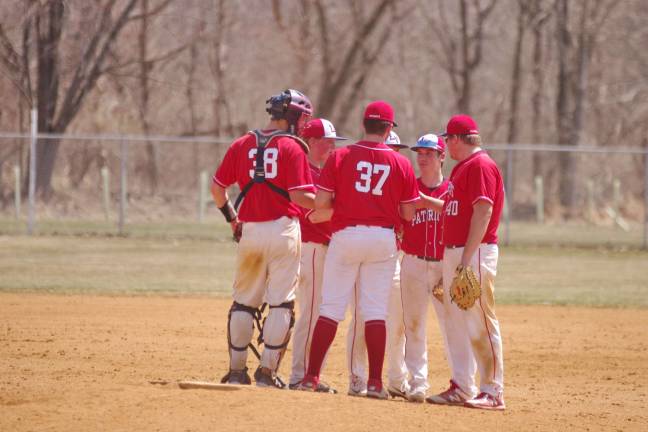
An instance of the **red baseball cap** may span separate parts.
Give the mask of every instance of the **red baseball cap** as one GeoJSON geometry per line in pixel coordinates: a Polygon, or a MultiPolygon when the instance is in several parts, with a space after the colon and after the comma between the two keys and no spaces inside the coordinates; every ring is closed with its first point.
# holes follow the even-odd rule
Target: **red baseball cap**
{"type": "Polygon", "coordinates": [[[441,136],[454,135],[472,135],[479,134],[479,129],[477,124],[474,119],[467,115],[463,114],[459,114],[452,117],[449,121],[446,128],[446,132],[440,134],[441,136]]]}
{"type": "Polygon", "coordinates": [[[337,136],[335,128],[329,120],[318,118],[314,119],[311,119],[303,128],[301,132],[301,138],[329,138],[337,140],[346,140],[349,138],[337,136]]]}
{"type": "Polygon", "coordinates": [[[391,105],[387,102],[382,100],[378,100],[370,103],[367,106],[364,113],[364,119],[369,119],[386,121],[392,123],[395,128],[397,124],[394,120],[394,111],[391,105]]]}

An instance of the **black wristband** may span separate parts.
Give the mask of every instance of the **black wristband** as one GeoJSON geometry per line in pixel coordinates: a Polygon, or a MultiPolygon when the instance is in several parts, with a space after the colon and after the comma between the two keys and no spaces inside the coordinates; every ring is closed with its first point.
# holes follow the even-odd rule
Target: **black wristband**
{"type": "Polygon", "coordinates": [[[224,215],[225,219],[227,222],[231,222],[235,220],[237,216],[237,214],[234,208],[229,200],[227,200],[225,204],[221,207],[219,209],[222,213],[224,215]]]}

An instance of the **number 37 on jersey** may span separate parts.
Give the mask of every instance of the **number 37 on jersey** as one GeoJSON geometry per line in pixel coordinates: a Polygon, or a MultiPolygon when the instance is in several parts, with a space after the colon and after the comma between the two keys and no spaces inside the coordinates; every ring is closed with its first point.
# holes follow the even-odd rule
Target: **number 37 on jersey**
{"type": "Polygon", "coordinates": [[[355,188],[358,192],[367,193],[380,196],[384,193],[382,189],[390,173],[391,169],[389,165],[379,164],[375,164],[365,161],[358,161],[356,168],[359,173],[359,178],[355,183],[355,188]],[[374,177],[378,179],[374,182],[372,181],[374,177]],[[376,184],[372,189],[372,183],[376,184]]]}

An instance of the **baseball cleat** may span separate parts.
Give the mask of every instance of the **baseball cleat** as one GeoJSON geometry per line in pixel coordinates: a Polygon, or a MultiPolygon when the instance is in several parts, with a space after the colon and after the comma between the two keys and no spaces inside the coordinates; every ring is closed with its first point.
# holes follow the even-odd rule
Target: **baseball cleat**
{"type": "Polygon", "coordinates": [[[365,381],[356,375],[351,375],[351,377],[347,394],[350,396],[359,397],[365,397],[367,394],[367,385],[365,381]]]}
{"type": "Polygon", "coordinates": [[[359,397],[363,397],[367,396],[367,390],[366,388],[356,389],[350,386],[347,393],[350,396],[359,397]]]}
{"type": "Polygon", "coordinates": [[[371,382],[371,379],[369,384],[368,382],[366,397],[370,398],[386,400],[390,397],[389,396],[388,392],[383,388],[382,383],[378,380],[375,382],[371,382]]]}
{"type": "Polygon", "coordinates": [[[318,379],[317,377],[307,375],[303,379],[303,380],[299,382],[298,387],[297,385],[296,390],[312,392],[316,392],[319,384],[318,379]]]}
{"type": "Polygon", "coordinates": [[[464,402],[465,407],[480,409],[491,410],[505,410],[505,405],[502,394],[501,392],[498,396],[494,396],[484,392],[482,392],[475,398],[464,402]]]}
{"type": "Polygon", "coordinates": [[[276,375],[276,373],[267,368],[259,366],[255,372],[254,375],[257,387],[266,387],[282,389],[286,387],[285,383],[276,375]]]}
{"type": "Polygon", "coordinates": [[[317,386],[316,391],[317,392],[322,393],[337,394],[337,390],[333,388],[329,385],[325,383],[320,381],[317,386]]]}
{"type": "Polygon", "coordinates": [[[449,388],[443,392],[439,394],[427,397],[426,400],[429,403],[433,404],[448,405],[463,406],[467,399],[457,385],[451,379],[449,388]]]}
{"type": "Polygon", "coordinates": [[[407,400],[411,402],[419,403],[423,403],[425,400],[425,392],[421,390],[417,390],[407,394],[407,400]]]}
{"type": "MultiPolygon", "coordinates": [[[[337,394],[337,390],[331,387],[327,384],[322,382],[319,382],[316,387],[315,392],[324,393],[337,394]]],[[[302,381],[297,381],[299,382],[289,384],[289,389],[292,390],[300,390],[300,388],[299,388],[302,383],[302,381]]]]}
{"type": "Polygon", "coordinates": [[[248,373],[247,374],[248,368],[246,367],[242,370],[231,370],[221,379],[221,383],[246,385],[251,385],[251,379],[248,373]]]}
{"type": "Polygon", "coordinates": [[[405,382],[398,386],[398,387],[390,385],[387,389],[389,396],[390,396],[395,399],[396,398],[401,398],[405,400],[407,400],[407,393],[409,389],[409,385],[405,382]]]}

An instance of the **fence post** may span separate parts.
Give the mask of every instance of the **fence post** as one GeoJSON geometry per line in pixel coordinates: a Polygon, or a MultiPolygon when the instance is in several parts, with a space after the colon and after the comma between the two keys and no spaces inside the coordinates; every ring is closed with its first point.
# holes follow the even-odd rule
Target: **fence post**
{"type": "Polygon", "coordinates": [[[120,146],[120,203],[118,227],[119,227],[119,234],[124,235],[124,229],[127,213],[127,169],[128,147],[126,142],[122,139],[120,146]]]}
{"type": "Polygon", "coordinates": [[[199,223],[203,224],[205,215],[206,203],[207,187],[208,175],[207,171],[200,171],[199,186],[199,223]]]}
{"type": "Polygon", "coordinates": [[[534,179],[536,194],[536,220],[538,224],[544,224],[544,199],[543,178],[540,176],[536,176],[534,179]]]}
{"type": "Polygon", "coordinates": [[[21,171],[19,165],[15,165],[14,168],[15,185],[14,190],[15,212],[15,216],[17,220],[20,219],[21,211],[21,171]]]}
{"type": "Polygon", "coordinates": [[[511,145],[509,142],[507,150],[506,184],[505,205],[505,234],[504,245],[510,245],[510,224],[513,207],[512,198],[513,200],[513,150],[511,145]]]}
{"type": "Polygon", "coordinates": [[[105,221],[108,222],[110,218],[110,175],[107,167],[103,166],[100,171],[102,179],[103,204],[105,217],[105,221]]]}
{"type": "Polygon", "coordinates": [[[590,223],[594,223],[595,209],[595,200],[594,183],[592,179],[588,179],[586,182],[587,196],[587,217],[590,223]]]}
{"type": "Polygon", "coordinates": [[[620,180],[618,178],[614,178],[613,181],[613,198],[612,207],[614,211],[617,216],[619,214],[621,198],[620,180]]]}
{"type": "Polygon", "coordinates": [[[35,197],[37,161],[36,157],[37,147],[38,121],[38,111],[34,109],[31,112],[31,126],[30,149],[29,174],[28,195],[28,211],[27,232],[29,236],[33,234],[35,218],[35,197]]]}

